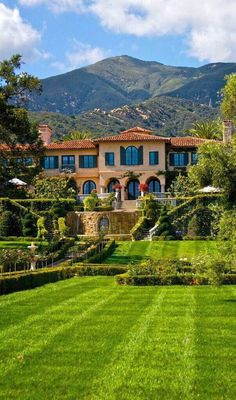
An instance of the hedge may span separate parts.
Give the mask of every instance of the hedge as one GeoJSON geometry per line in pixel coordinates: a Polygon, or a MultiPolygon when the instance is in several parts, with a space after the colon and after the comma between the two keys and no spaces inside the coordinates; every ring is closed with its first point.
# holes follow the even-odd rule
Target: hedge
{"type": "Polygon", "coordinates": [[[94,255],[89,258],[88,261],[90,263],[100,263],[108,257],[114,252],[116,245],[116,244],[114,240],[112,240],[107,243],[101,252],[94,255]]]}
{"type": "MultiPolygon", "coordinates": [[[[169,285],[206,285],[210,284],[208,276],[202,275],[198,275],[191,273],[182,273],[171,275],[162,276],[154,275],[129,275],[127,272],[123,274],[119,274],[115,276],[116,283],[119,285],[142,286],[169,285]]],[[[223,274],[222,284],[236,284],[236,274],[223,274]]]]}
{"type": "Polygon", "coordinates": [[[67,266],[66,262],[64,267],[48,268],[43,269],[34,271],[30,271],[23,274],[15,273],[4,275],[0,277],[0,295],[8,294],[13,292],[26,290],[34,288],[41,286],[45,284],[51,283],[71,278],[75,276],[96,276],[100,275],[105,276],[114,276],[122,273],[126,270],[123,266],[103,265],[81,265],[67,266]]]}
{"type": "Polygon", "coordinates": [[[140,217],[134,227],[131,229],[130,234],[131,234],[133,239],[136,240],[140,240],[142,237],[145,229],[149,228],[149,221],[147,217],[140,217]]]}

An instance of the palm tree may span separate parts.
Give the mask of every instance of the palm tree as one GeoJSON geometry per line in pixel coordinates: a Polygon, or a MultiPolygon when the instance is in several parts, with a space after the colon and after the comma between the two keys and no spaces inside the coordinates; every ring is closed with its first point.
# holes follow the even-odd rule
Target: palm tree
{"type": "Polygon", "coordinates": [[[222,131],[222,124],[217,121],[213,120],[213,121],[206,122],[208,121],[197,121],[193,123],[193,127],[191,129],[187,130],[186,129],[186,133],[199,138],[210,139],[222,139],[223,134],[222,131]]]}
{"type": "Polygon", "coordinates": [[[86,131],[73,131],[63,137],[63,140],[67,141],[72,140],[83,140],[92,138],[92,134],[90,132],[86,131]]]}

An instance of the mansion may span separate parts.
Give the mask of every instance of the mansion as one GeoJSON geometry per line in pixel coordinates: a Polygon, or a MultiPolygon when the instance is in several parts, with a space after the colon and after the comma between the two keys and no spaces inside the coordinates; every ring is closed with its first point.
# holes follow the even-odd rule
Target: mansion
{"type": "Polygon", "coordinates": [[[47,125],[40,125],[39,130],[45,149],[42,165],[44,172],[47,176],[56,176],[68,171],[76,182],[79,195],[89,195],[95,188],[98,194],[108,193],[114,190],[114,185],[118,184],[121,188],[121,200],[134,200],[139,197],[139,184],[147,184],[149,192],[159,195],[164,194],[166,189],[166,172],[180,170],[197,162],[197,147],[207,140],[190,137],[164,137],[155,135],[153,131],[137,127],[132,128],[112,136],[105,136],[94,139],[75,140],[60,142],[51,142],[51,128],[47,125]]]}

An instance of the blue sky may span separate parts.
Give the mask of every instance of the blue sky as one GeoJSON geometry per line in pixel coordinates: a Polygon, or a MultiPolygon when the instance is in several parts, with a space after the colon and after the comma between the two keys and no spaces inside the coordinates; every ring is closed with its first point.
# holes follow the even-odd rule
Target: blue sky
{"type": "Polygon", "coordinates": [[[227,0],[227,8],[223,0],[161,0],[4,0],[0,1],[0,59],[8,58],[15,52],[22,54],[25,62],[24,69],[41,78],[61,73],[93,63],[107,57],[125,54],[141,59],[156,61],[171,65],[197,66],[211,62],[236,62],[236,26],[235,22],[236,8],[236,0],[227,0]]]}

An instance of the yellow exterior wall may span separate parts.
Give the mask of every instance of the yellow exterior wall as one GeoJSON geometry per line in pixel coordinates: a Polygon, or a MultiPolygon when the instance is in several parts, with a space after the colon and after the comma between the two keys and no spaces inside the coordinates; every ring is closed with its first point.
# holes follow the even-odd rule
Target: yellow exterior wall
{"type": "MultiPolygon", "coordinates": [[[[113,177],[119,180],[122,186],[126,186],[129,178],[120,178],[125,172],[129,170],[141,175],[139,179],[139,183],[146,183],[151,178],[157,178],[156,173],[159,171],[165,171],[166,167],[166,159],[165,142],[147,142],[141,141],[139,142],[108,142],[100,143],[98,149],[58,150],[47,149],[45,152],[45,156],[59,156],[59,169],[45,169],[44,171],[47,176],[55,176],[60,175],[62,155],[71,155],[75,156],[75,173],[70,174],[74,178],[81,193],[84,182],[91,180],[95,182],[98,193],[105,193],[109,182],[113,177]],[[143,165],[120,165],[120,149],[121,145],[125,148],[132,146],[138,147],[143,146],[143,165]],[[98,155],[97,168],[79,168],[79,155],[98,155]],[[149,151],[159,151],[159,165],[149,165],[149,151]],[[114,152],[115,158],[115,166],[105,166],[105,152],[114,152]]],[[[158,178],[163,192],[165,191],[165,176],[161,174],[158,178]]]]}

